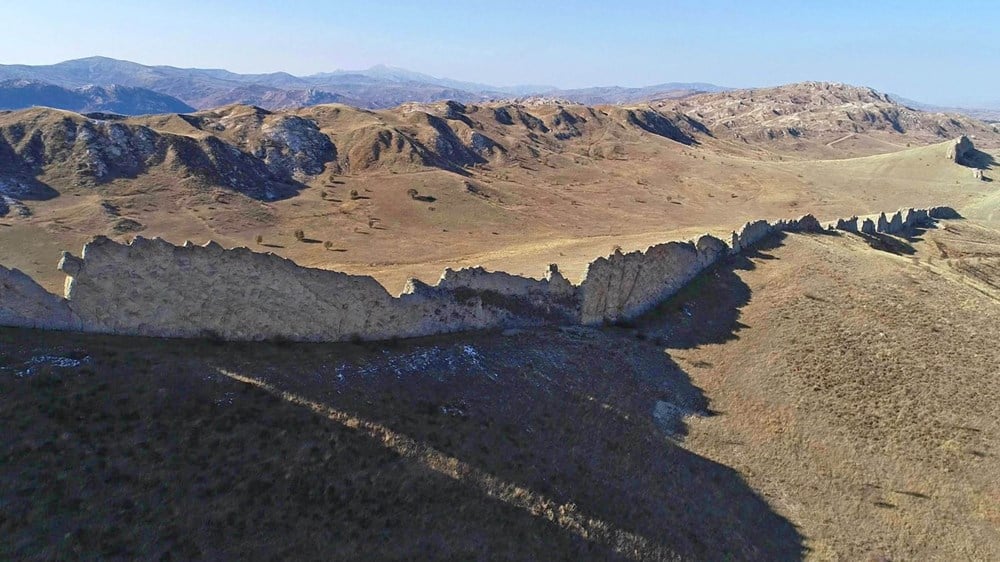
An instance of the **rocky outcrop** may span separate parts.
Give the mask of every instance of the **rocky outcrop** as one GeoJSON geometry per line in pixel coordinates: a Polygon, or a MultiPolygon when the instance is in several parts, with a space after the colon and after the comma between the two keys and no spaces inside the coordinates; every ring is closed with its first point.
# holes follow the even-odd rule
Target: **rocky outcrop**
{"type": "MultiPolygon", "coordinates": [[[[949,207],[934,207],[929,209],[902,209],[892,214],[880,213],[876,218],[868,217],[861,219],[860,232],[867,235],[882,234],[903,234],[911,232],[916,227],[927,226],[932,219],[956,219],[961,217],[955,210],[949,207]]],[[[858,233],[858,216],[850,219],[839,219],[833,229],[858,233]]]]}
{"type": "Polygon", "coordinates": [[[928,215],[934,219],[958,219],[962,218],[960,214],[957,211],[950,207],[942,206],[934,207],[928,210],[928,215]]]}
{"type": "Polygon", "coordinates": [[[976,149],[971,141],[967,136],[962,135],[953,142],[949,147],[946,157],[958,164],[969,165],[968,156],[976,149]]]}
{"type": "Polygon", "coordinates": [[[248,111],[172,117],[171,128],[188,128],[192,134],[175,134],[114,116],[83,116],[46,109],[32,109],[20,114],[31,119],[0,121],[0,167],[10,177],[32,178],[52,169],[60,169],[75,186],[97,186],[107,184],[118,178],[133,178],[157,169],[168,168],[172,174],[197,177],[257,199],[274,200],[297,194],[302,178],[320,173],[336,155],[332,142],[312,121],[294,116],[256,116],[248,111]]]}
{"type": "Polygon", "coordinates": [[[624,254],[619,251],[605,258],[599,258],[589,265],[585,279],[580,286],[581,296],[580,321],[584,324],[616,321],[633,317],[652,308],[677,291],[709,265],[715,262],[725,244],[720,240],[705,236],[700,241],[703,251],[699,252],[699,245],[691,242],[673,242],[652,246],[644,252],[637,251],[624,254]]]}
{"type": "Polygon", "coordinates": [[[159,239],[136,238],[131,244],[121,244],[102,237],[86,245],[80,258],[65,254],[58,268],[67,274],[66,298],[84,321],[85,331],[172,337],[217,337],[233,340],[291,339],[301,341],[336,341],[420,336],[454,331],[536,324],[543,321],[570,317],[566,310],[574,310],[572,286],[554,271],[549,280],[537,281],[501,273],[492,274],[479,270],[446,273],[441,286],[430,286],[411,281],[408,292],[394,298],[374,278],[302,267],[272,254],[258,254],[244,248],[226,250],[217,244],[176,246],[159,239]]]}
{"type": "Polygon", "coordinates": [[[0,325],[6,326],[58,330],[79,330],[83,327],[80,319],[70,308],[67,301],[48,292],[30,277],[17,269],[10,269],[0,266],[0,325]]]}
{"type": "Polygon", "coordinates": [[[840,230],[851,232],[858,232],[859,229],[858,224],[858,216],[853,217],[844,219],[840,219],[836,222],[835,229],[840,230]]]}
{"type": "Polygon", "coordinates": [[[860,231],[865,234],[874,235],[876,232],[876,224],[871,218],[867,218],[862,221],[860,231]]]}
{"type": "MultiPolygon", "coordinates": [[[[246,248],[225,249],[215,243],[177,246],[162,240],[138,237],[126,245],[100,236],[85,246],[79,258],[65,252],[58,266],[67,276],[64,299],[51,294],[18,270],[0,269],[0,325],[162,337],[207,337],[237,340],[345,341],[355,339],[373,340],[422,336],[459,331],[544,325],[595,324],[631,319],[659,305],[730,254],[747,250],[778,232],[818,232],[824,229],[815,217],[808,215],[794,220],[752,221],[732,234],[733,246],[707,234],[692,242],[666,242],[641,251],[614,254],[592,261],[580,286],[572,285],[552,264],[542,280],[477,268],[446,270],[434,286],[412,279],[400,297],[391,296],[374,278],[302,267],[276,255],[255,253],[246,248]]],[[[946,206],[926,210],[908,209],[862,221],[861,232],[898,234],[937,218],[956,218],[958,213],[946,206]]],[[[837,229],[856,231],[857,217],[836,221],[837,229]]]]}

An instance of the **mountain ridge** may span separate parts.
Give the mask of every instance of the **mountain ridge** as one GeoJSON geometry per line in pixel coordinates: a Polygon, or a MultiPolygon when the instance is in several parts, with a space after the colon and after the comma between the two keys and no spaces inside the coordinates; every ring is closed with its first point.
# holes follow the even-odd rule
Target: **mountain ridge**
{"type": "MultiPolygon", "coordinates": [[[[68,89],[92,85],[108,87],[116,85],[142,88],[175,98],[195,109],[201,110],[235,103],[255,105],[272,110],[327,103],[342,103],[368,109],[386,109],[410,102],[429,103],[451,99],[463,103],[479,103],[512,99],[540,98],[562,100],[587,105],[634,104],[666,99],[681,99],[692,95],[749,89],[723,86],[702,82],[666,82],[640,87],[608,86],[560,88],[549,85],[528,84],[501,86],[437,76],[383,64],[357,70],[341,69],[298,76],[282,71],[266,73],[239,73],[219,68],[189,68],[166,65],[150,65],[100,56],[93,56],[46,65],[0,65],[0,80],[23,79],[45,82],[68,89]]],[[[1000,122],[1000,108],[961,108],[922,103],[894,94],[889,95],[910,108],[942,113],[958,113],[991,122],[1000,122]]]]}
{"type": "Polygon", "coordinates": [[[83,113],[104,112],[134,115],[164,113],[185,113],[196,109],[175,98],[149,89],[117,85],[102,86],[90,84],[70,89],[46,82],[26,79],[0,80],[0,109],[15,110],[38,106],[43,106],[83,113]]]}
{"type": "Polygon", "coordinates": [[[328,100],[346,103],[369,109],[383,109],[409,102],[427,103],[449,99],[467,103],[533,95],[568,98],[577,103],[591,104],[608,103],[631,103],[645,101],[652,94],[683,95],[692,91],[717,91],[727,89],[713,84],[687,83],[666,83],[640,88],[608,87],[565,90],[546,85],[499,86],[439,77],[385,65],[376,65],[364,70],[340,70],[296,76],[286,72],[243,74],[221,69],[184,68],[165,65],[152,66],[105,57],[88,57],[47,65],[0,65],[0,79],[26,79],[46,82],[65,88],[75,88],[92,84],[104,86],[117,85],[145,88],[177,98],[199,110],[234,103],[256,104],[271,110],[308,104],[308,97],[304,92],[314,91],[324,94],[328,100]],[[255,94],[246,94],[250,86],[255,94]]]}

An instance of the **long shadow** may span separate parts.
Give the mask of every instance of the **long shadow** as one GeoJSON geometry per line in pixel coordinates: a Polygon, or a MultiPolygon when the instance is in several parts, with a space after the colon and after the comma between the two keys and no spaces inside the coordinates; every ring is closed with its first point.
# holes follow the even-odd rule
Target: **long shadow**
{"type": "MultiPolygon", "coordinates": [[[[107,424],[90,437],[127,443],[139,432],[177,476],[148,490],[131,483],[94,485],[93,493],[133,497],[150,523],[137,554],[178,544],[206,556],[234,556],[240,543],[285,557],[595,559],[654,559],[658,558],[792,560],[804,555],[803,539],[793,525],[775,512],[733,469],[681,448],[685,414],[711,415],[706,397],[664,350],[726,341],[739,336],[739,311],[753,296],[737,272],[754,268],[756,260],[778,259],[768,251],[781,245],[782,236],[774,236],[749,255],[729,258],[668,302],[628,327],[527,330],[506,335],[488,333],[366,344],[212,343],[0,330],[1,362],[15,366],[38,352],[89,357],[94,375],[57,378],[78,381],[95,376],[94,398],[113,401],[97,419],[107,424]],[[156,403],[139,410],[142,423],[127,425],[131,409],[113,400],[124,393],[133,404],[156,403]],[[241,383],[216,375],[223,371],[260,384],[241,383]]],[[[37,414],[49,420],[92,409],[70,399],[83,389],[59,388],[23,399],[39,411],[55,401],[67,414],[37,414]]],[[[82,479],[86,458],[63,453],[47,456],[37,480],[68,471],[82,479]]],[[[7,516],[3,524],[27,545],[53,523],[7,516]]],[[[149,459],[106,444],[105,458],[141,469],[149,459]]],[[[38,460],[32,456],[13,457],[0,471],[18,471],[38,460]]],[[[37,418],[21,404],[0,410],[0,417],[37,418]]],[[[59,511],[58,506],[48,513],[71,513],[73,521],[103,520],[81,510],[59,511]]]]}
{"type": "Polygon", "coordinates": [[[705,397],[661,347],[621,329],[530,332],[506,338],[490,334],[404,343],[390,351],[379,346],[359,347],[360,356],[333,367],[329,363],[340,351],[308,360],[309,351],[293,346],[299,359],[293,371],[277,373],[252,357],[227,362],[236,372],[271,382],[283,390],[334,407],[358,418],[378,423],[495,477],[537,494],[558,505],[572,505],[588,518],[598,519],[625,536],[641,536],[651,547],[696,559],[719,558],[781,560],[798,558],[802,551],[801,540],[793,526],[770,509],[732,469],[689,452],[674,442],[684,431],[681,415],[704,411],[705,397]]]}
{"type": "Polygon", "coordinates": [[[687,432],[682,419],[687,414],[711,415],[707,398],[664,350],[726,341],[739,336],[739,310],[752,296],[737,271],[755,268],[754,260],[778,259],[768,251],[782,245],[783,234],[762,241],[752,253],[734,257],[702,276],[683,293],[628,327],[529,331],[508,337],[486,334],[355,346],[357,356],[344,360],[342,346],[292,346],[298,359],[294,369],[276,372],[257,357],[237,354],[223,362],[224,367],[387,427],[483,471],[541,495],[558,504],[573,504],[583,513],[685,558],[798,559],[803,553],[802,539],[792,524],[777,514],[732,469],[689,452],[675,442],[687,432]]]}
{"type": "Polygon", "coordinates": [[[661,347],[626,330],[535,330],[508,337],[486,334],[379,345],[236,344],[90,336],[1,329],[0,383],[5,449],[15,451],[0,468],[0,478],[18,483],[19,495],[1,498],[9,507],[0,532],[18,539],[23,555],[43,546],[49,534],[81,533],[67,548],[144,557],[169,549],[196,557],[232,557],[254,551],[294,557],[570,559],[657,559],[664,558],[789,560],[801,557],[801,540],[793,526],[777,514],[731,469],[683,449],[664,430],[682,414],[700,409],[704,398],[661,347]],[[307,407],[307,401],[386,428],[439,454],[427,457],[386,447],[386,441],[307,407]],[[38,372],[20,379],[9,375],[41,356],[74,357],[84,362],[81,367],[38,372]],[[288,395],[277,396],[214,374],[221,368],[270,383],[288,395]],[[458,465],[452,477],[434,467],[458,465]],[[68,431],[73,438],[50,440],[68,431]]]}
{"type": "Polygon", "coordinates": [[[977,149],[973,149],[964,154],[962,158],[958,162],[959,164],[967,167],[988,170],[992,169],[997,163],[995,158],[990,154],[977,149]]]}
{"type": "MultiPolygon", "coordinates": [[[[53,188],[29,175],[13,175],[6,178],[0,178],[0,218],[10,213],[12,204],[17,207],[21,207],[23,201],[46,201],[56,197],[60,194],[53,188]]],[[[4,168],[0,164],[0,169],[4,168]]]]}
{"type": "MultiPolygon", "coordinates": [[[[914,225],[905,231],[892,235],[881,233],[875,233],[871,234],[860,232],[848,233],[844,232],[843,235],[854,235],[866,242],[871,248],[900,256],[913,256],[917,251],[912,244],[924,240],[923,236],[931,226],[914,225]]],[[[962,219],[961,215],[956,212],[953,218],[962,219]]],[[[931,220],[931,224],[937,225],[937,220],[931,220]]]]}
{"type": "Polygon", "coordinates": [[[719,344],[739,338],[738,332],[747,326],[738,321],[741,308],[750,302],[752,296],[750,289],[741,279],[738,272],[752,270],[757,267],[753,260],[772,260],[777,259],[770,251],[783,245],[786,233],[775,233],[743,253],[726,258],[723,262],[702,274],[686,286],[673,297],[633,322],[634,327],[659,343],[673,349],[688,349],[707,344],[719,344]]]}
{"type": "Polygon", "coordinates": [[[228,560],[517,559],[625,559],[612,548],[512,503],[477,491],[461,480],[384,446],[379,440],[256,387],[212,375],[204,361],[184,353],[184,343],[120,338],[98,338],[2,329],[0,363],[0,444],[4,460],[0,465],[0,559],[228,560]],[[49,365],[40,349],[78,363],[75,367],[49,365]]]}

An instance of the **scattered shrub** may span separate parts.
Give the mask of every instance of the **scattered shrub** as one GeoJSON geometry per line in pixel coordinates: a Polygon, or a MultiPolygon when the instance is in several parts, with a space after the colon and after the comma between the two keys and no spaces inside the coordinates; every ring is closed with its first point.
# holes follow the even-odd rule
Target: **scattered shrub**
{"type": "Polygon", "coordinates": [[[350,197],[353,201],[360,198],[360,196],[357,190],[351,190],[350,193],[350,197]]]}
{"type": "Polygon", "coordinates": [[[263,244],[263,236],[259,234],[255,237],[256,244],[260,245],[263,244]]]}
{"type": "Polygon", "coordinates": [[[323,243],[323,247],[327,250],[331,250],[333,246],[332,242],[328,240],[323,243]]]}
{"type": "Polygon", "coordinates": [[[411,199],[415,199],[417,198],[419,194],[418,190],[414,189],[415,188],[411,188],[407,190],[407,194],[411,199]]]}
{"type": "Polygon", "coordinates": [[[305,234],[303,230],[299,229],[294,231],[294,235],[297,241],[302,242],[305,238],[305,234]]]}

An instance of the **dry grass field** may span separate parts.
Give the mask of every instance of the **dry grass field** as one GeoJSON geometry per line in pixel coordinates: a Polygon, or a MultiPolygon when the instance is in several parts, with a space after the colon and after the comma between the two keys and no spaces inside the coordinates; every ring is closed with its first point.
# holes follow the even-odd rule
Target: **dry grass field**
{"type": "MultiPolygon", "coordinates": [[[[50,201],[32,202],[33,217],[0,219],[0,263],[25,270],[52,291],[62,291],[62,275],[54,268],[62,250],[76,251],[95,234],[104,233],[118,239],[159,236],[175,243],[217,241],[227,247],[244,246],[289,257],[302,265],[372,275],[397,294],[410,276],[433,283],[445,267],[480,266],[540,277],[549,263],[558,263],[570,279],[579,280],[588,262],[620,245],[624,250],[641,249],[664,240],[694,236],[704,232],[724,233],[750,220],[762,217],[790,217],[810,212],[825,218],[947,203],[959,208],[970,207],[990,195],[996,196],[998,183],[976,181],[969,169],[948,161],[946,143],[869,157],[835,160],[762,161],[727,155],[707,147],[689,148],[651,136],[640,142],[652,155],[620,161],[598,161],[541,173],[517,167],[503,172],[504,180],[462,178],[450,172],[371,173],[338,179],[336,184],[311,186],[292,199],[265,203],[218,189],[188,193],[179,179],[160,174],[145,175],[140,182],[123,179],[97,191],[89,187],[71,187],[50,201]],[[114,232],[119,216],[132,218],[144,226],[140,232],[114,232]],[[412,188],[437,199],[433,202],[414,201],[405,192],[412,188]],[[468,192],[470,181],[493,191],[490,198],[468,192]],[[116,206],[116,215],[109,216],[101,202],[116,206]],[[293,234],[303,229],[308,240],[300,243],[293,234]],[[350,191],[361,193],[361,199],[350,200],[350,191]],[[321,242],[332,241],[330,251],[321,242]]],[[[982,214],[992,217],[996,205],[987,205],[982,214]]]]}
{"type": "Polygon", "coordinates": [[[232,343],[111,337],[0,328],[0,560],[360,559],[885,560],[1000,560],[1000,346],[1000,132],[983,123],[907,109],[868,89],[811,84],[665,101],[655,107],[415,104],[374,112],[331,104],[278,113],[237,105],[188,115],[147,116],[108,121],[44,109],[0,114],[0,201],[11,211],[0,219],[0,264],[22,269],[59,294],[65,277],[54,268],[62,249],[76,252],[97,233],[125,241],[137,234],[275,252],[304,265],[370,275],[398,293],[409,276],[434,282],[445,267],[479,266],[540,277],[551,262],[575,282],[597,256],[710,232],[721,235],[749,220],[814,214],[822,220],[913,207],[952,205],[965,216],[903,238],[836,233],[783,235],[704,274],[669,302],[628,325],[480,333],[365,344],[232,343]],[[947,156],[953,135],[973,135],[987,182],[947,156]],[[92,145],[65,140],[69,130],[91,135],[92,145]],[[291,157],[281,146],[306,147],[291,157]]]}
{"type": "Polygon", "coordinates": [[[706,274],[676,298],[630,326],[479,334],[370,345],[235,344],[89,336],[6,329],[0,331],[0,530],[3,559],[257,558],[262,559],[528,559],[991,560],[1000,555],[999,364],[1000,297],[995,278],[1000,232],[984,221],[955,220],[891,244],[850,234],[787,235],[706,274]]]}
{"type": "MultiPolygon", "coordinates": [[[[666,101],[656,108],[611,106],[410,104],[378,112],[327,104],[277,114],[240,105],[186,115],[133,117],[116,124],[132,132],[123,155],[110,131],[96,149],[65,151],[62,128],[96,126],[77,114],[38,109],[0,115],[0,134],[15,150],[51,164],[18,172],[46,185],[57,197],[23,201],[32,215],[0,217],[0,263],[25,270],[52,291],[61,291],[63,279],[54,266],[62,250],[76,251],[97,233],[124,240],[139,234],[179,243],[215,240],[227,247],[241,246],[278,253],[303,265],[372,275],[397,294],[410,276],[433,283],[445,267],[478,266],[541,277],[549,263],[558,263],[569,277],[578,281],[587,262],[620,246],[626,251],[707,231],[725,233],[748,220],[814,214],[821,219],[948,203],[982,219],[995,213],[999,183],[975,180],[971,169],[947,159],[949,139],[965,133],[996,159],[1000,138],[996,128],[963,117],[913,112],[868,89],[810,83],[767,90],[709,95],[666,101]],[[132,154],[154,130],[162,145],[149,164],[132,154]],[[299,153],[267,156],[270,168],[252,159],[289,139],[299,153]],[[94,152],[109,170],[100,182],[87,174],[94,152]],[[267,201],[258,192],[271,185],[290,196],[267,201]],[[218,146],[229,146],[240,158],[230,162],[218,146]],[[320,134],[334,146],[332,154],[316,140],[320,134]],[[278,186],[269,169],[285,175],[278,186]],[[306,241],[297,241],[293,232],[302,229],[306,241]]],[[[997,176],[997,165],[989,165],[986,176],[997,176]]],[[[0,141],[0,168],[6,165],[0,141]]]]}

